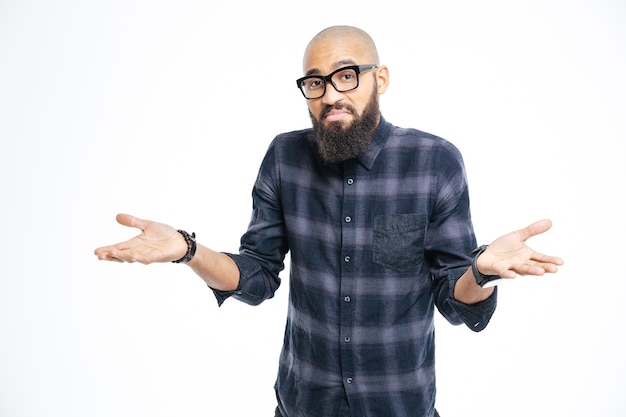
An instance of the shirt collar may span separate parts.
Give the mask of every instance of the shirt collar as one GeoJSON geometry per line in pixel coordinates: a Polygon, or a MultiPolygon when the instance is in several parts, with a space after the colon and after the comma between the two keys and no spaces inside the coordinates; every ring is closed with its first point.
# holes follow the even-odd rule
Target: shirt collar
{"type": "Polygon", "coordinates": [[[375,132],[371,143],[366,152],[356,158],[367,170],[371,170],[372,167],[376,159],[386,142],[392,126],[386,121],[382,115],[380,117],[380,122],[375,132]]]}

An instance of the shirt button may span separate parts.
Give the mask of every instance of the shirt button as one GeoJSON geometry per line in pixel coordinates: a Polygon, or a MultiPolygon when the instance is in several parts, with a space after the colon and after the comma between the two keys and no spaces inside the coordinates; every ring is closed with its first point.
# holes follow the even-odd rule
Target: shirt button
{"type": "Polygon", "coordinates": [[[345,256],[344,261],[347,263],[349,263],[351,259],[350,256],[345,256]]]}
{"type": "Polygon", "coordinates": [[[345,218],[345,222],[348,223],[350,223],[352,219],[351,218],[350,216],[346,216],[345,218]]]}
{"type": "Polygon", "coordinates": [[[348,384],[352,384],[353,380],[354,379],[350,377],[346,379],[346,381],[348,384]]]}
{"type": "Polygon", "coordinates": [[[346,336],[344,339],[345,342],[348,343],[352,340],[351,339],[349,336],[346,336]]]}
{"type": "Polygon", "coordinates": [[[354,182],[355,181],[351,178],[350,177],[347,181],[347,184],[352,185],[354,182]]]}
{"type": "Polygon", "coordinates": [[[345,296],[344,299],[345,302],[348,303],[352,300],[351,299],[350,296],[345,296]]]}

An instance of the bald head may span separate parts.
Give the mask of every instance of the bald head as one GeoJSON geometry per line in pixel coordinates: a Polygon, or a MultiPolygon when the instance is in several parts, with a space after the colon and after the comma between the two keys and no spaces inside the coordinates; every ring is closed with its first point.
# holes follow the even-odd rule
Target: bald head
{"type": "Polygon", "coordinates": [[[331,26],[318,33],[309,43],[305,51],[303,64],[306,69],[308,59],[311,55],[316,53],[318,49],[333,46],[343,45],[353,50],[361,56],[367,63],[379,65],[379,56],[374,42],[368,33],[358,28],[351,26],[331,26]]]}

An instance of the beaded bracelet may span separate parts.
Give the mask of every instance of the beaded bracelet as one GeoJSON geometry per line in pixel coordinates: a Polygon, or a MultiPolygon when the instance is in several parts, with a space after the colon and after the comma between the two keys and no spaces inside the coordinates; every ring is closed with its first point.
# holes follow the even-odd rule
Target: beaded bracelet
{"type": "Polygon", "coordinates": [[[472,264],[472,272],[477,284],[482,287],[491,282],[502,278],[498,275],[485,275],[480,272],[477,267],[477,260],[480,255],[485,251],[488,245],[483,245],[475,249],[472,253],[473,257],[472,264]]]}
{"type": "Polygon", "coordinates": [[[195,232],[190,235],[190,234],[183,230],[177,230],[184,238],[187,244],[188,248],[186,255],[181,258],[177,260],[171,261],[174,263],[187,263],[192,259],[195,254],[197,246],[196,243],[196,237],[195,232]]]}

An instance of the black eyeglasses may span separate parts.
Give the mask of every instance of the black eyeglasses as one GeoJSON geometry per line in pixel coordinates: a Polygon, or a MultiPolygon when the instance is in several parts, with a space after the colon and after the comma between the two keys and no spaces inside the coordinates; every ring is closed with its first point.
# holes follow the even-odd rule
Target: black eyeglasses
{"type": "Polygon", "coordinates": [[[377,68],[377,65],[358,65],[342,67],[325,76],[320,76],[316,75],[299,78],[296,82],[298,87],[306,99],[316,99],[324,96],[326,89],[326,85],[330,82],[335,89],[339,92],[346,92],[356,89],[359,85],[359,74],[377,68]]]}

